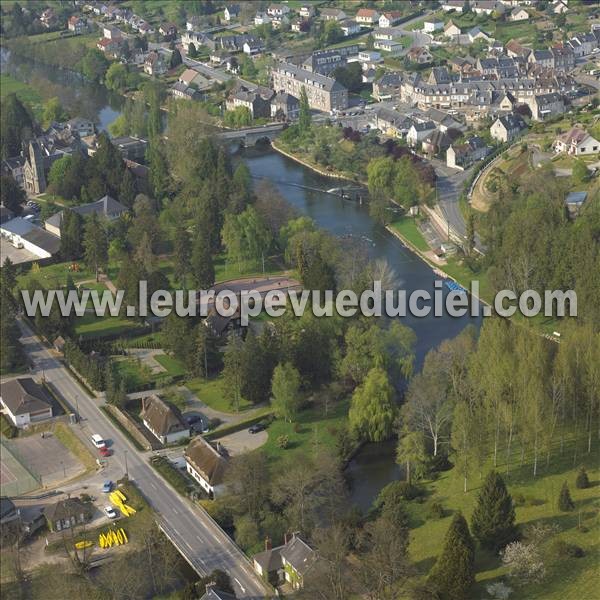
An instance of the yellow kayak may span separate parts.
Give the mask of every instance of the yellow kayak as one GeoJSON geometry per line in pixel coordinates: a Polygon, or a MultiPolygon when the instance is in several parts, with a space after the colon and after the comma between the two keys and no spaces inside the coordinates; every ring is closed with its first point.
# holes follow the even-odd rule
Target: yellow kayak
{"type": "Polygon", "coordinates": [[[91,547],[93,544],[93,542],[88,540],[84,541],[80,541],[75,543],[75,547],[78,549],[82,549],[91,547]]]}
{"type": "Polygon", "coordinates": [[[128,538],[124,530],[121,527],[120,532],[122,534],[124,541],[124,543],[128,543],[128,538]]]}

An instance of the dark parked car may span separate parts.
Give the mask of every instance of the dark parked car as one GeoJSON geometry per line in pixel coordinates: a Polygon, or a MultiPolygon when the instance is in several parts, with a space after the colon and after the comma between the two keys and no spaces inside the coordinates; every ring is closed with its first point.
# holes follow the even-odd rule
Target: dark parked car
{"type": "Polygon", "coordinates": [[[252,425],[248,430],[249,433],[254,434],[258,433],[266,429],[266,425],[263,423],[259,423],[252,425]]]}

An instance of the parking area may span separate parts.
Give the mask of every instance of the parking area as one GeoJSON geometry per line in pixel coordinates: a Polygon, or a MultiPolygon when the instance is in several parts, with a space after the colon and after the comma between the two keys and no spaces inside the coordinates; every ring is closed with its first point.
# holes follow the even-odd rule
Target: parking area
{"type": "Polygon", "coordinates": [[[7,257],[8,257],[13,264],[18,264],[30,262],[37,260],[40,258],[27,250],[15,248],[10,242],[3,237],[0,237],[0,257],[2,265],[7,257]]]}
{"type": "Polygon", "coordinates": [[[16,439],[10,440],[10,449],[24,465],[31,472],[42,481],[43,486],[48,487],[76,476],[85,471],[84,465],[56,438],[47,431],[42,438],[40,434],[36,434],[16,439]]]}
{"type": "Polygon", "coordinates": [[[244,430],[224,436],[218,439],[219,443],[224,446],[230,456],[234,456],[246,453],[259,448],[267,442],[268,436],[267,431],[263,431],[253,434],[249,433],[248,429],[244,429],[244,430]]]}

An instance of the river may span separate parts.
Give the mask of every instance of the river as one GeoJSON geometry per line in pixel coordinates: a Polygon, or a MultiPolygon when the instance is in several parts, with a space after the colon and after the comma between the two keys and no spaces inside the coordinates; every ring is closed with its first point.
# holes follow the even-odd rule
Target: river
{"type": "Polygon", "coordinates": [[[9,75],[37,89],[43,98],[58,97],[69,113],[92,120],[101,131],[105,131],[112,122],[120,115],[124,102],[123,96],[109,91],[104,86],[87,81],[78,73],[39,63],[16,55],[5,48],[0,48],[0,65],[1,73],[9,75]]]}
{"type": "MultiPolygon", "coordinates": [[[[320,175],[270,149],[263,151],[253,149],[242,152],[240,156],[246,160],[253,177],[269,179],[285,198],[302,213],[308,215],[322,228],[338,236],[352,235],[363,239],[372,259],[384,258],[394,270],[400,287],[409,293],[418,289],[426,290],[433,294],[436,277],[429,265],[409,250],[396,238],[372,219],[369,215],[367,206],[326,193],[325,190],[340,186],[340,181],[320,175]]],[[[2,49],[2,72],[29,83],[48,86],[71,112],[91,119],[103,130],[119,116],[123,103],[123,97],[108,92],[105,87],[85,82],[79,74],[33,63],[28,60],[11,56],[2,49]]],[[[395,462],[395,447],[393,443],[367,444],[349,464],[346,472],[351,483],[353,503],[366,511],[383,486],[401,476],[401,469],[395,462]]],[[[417,368],[421,366],[425,354],[445,339],[456,336],[470,321],[479,326],[480,318],[453,318],[448,316],[419,318],[408,316],[402,321],[416,332],[417,340],[416,348],[417,368]]]]}

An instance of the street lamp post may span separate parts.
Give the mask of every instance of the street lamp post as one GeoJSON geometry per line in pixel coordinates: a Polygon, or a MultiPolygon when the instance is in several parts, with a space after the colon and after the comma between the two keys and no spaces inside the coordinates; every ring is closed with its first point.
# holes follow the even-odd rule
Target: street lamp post
{"type": "Polygon", "coordinates": [[[75,395],[76,406],[77,418],[77,422],[80,423],[81,421],[79,409],[78,402],[78,395],[75,395]]]}
{"type": "Polygon", "coordinates": [[[125,475],[128,480],[128,468],[127,457],[128,451],[126,450],[124,450],[125,466],[125,475]]]}

